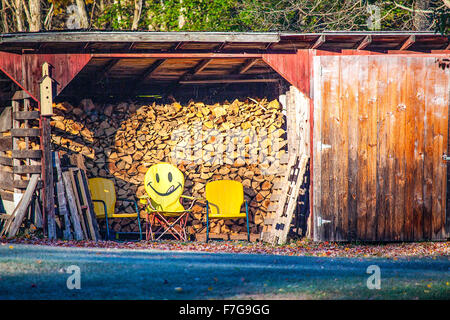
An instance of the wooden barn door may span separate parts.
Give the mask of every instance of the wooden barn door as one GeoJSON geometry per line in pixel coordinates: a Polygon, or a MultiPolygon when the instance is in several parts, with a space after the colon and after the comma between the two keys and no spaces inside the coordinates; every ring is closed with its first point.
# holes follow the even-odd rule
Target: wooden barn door
{"type": "Polygon", "coordinates": [[[315,240],[363,240],[404,241],[430,239],[445,239],[446,208],[447,166],[442,157],[447,152],[448,138],[449,70],[441,67],[436,58],[393,56],[323,56],[314,58],[314,178],[313,185],[315,240]]]}

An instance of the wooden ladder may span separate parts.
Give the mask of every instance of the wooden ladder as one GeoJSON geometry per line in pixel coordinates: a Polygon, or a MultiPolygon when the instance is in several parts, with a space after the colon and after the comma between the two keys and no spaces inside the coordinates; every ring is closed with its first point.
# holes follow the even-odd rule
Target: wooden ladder
{"type": "Polygon", "coordinates": [[[283,244],[286,242],[287,238],[293,218],[293,214],[297,204],[297,199],[299,195],[300,188],[304,179],[305,174],[308,161],[308,156],[304,155],[298,155],[290,158],[286,169],[279,173],[280,180],[274,187],[274,192],[271,197],[271,203],[268,208],[268,214],[264,221],[264,228],[261,234],[261,240],[274,244],[283,244]]]}
{"type": "MultiPolygon", "coordinates": [[[[11,106],[4,108],[0,117],[0,195],[4,205],[9,202],[9,210],[14,209],[18,206],[23,195],[28,186],[32,175],[38,175],[36,189],[42,188],[42,181],[40,181],[41,167],[40,133],[39,122],[40,114],[30,96],[24,91],[16,91],[11,99],[11,106]]],[[[33,210],[34,214],[33,220],[36,227],[42,227],[42,216],[40,216],[40,210],[33,210]]],[[[31,217],[31,207],[36,207],[36,200],[32,192],[30,200],[34,203],[29,209],[28,216],[31,217]]],[[[15,210],[8,219],[14,218],[15,210]]]]}
{"type": "MultiPolygon", "coordinates": [[[[12,99],[12,126],[11,130],[12,144],[12,150],[11,154],[13,169],[13,177],[14,193],[22,193],[27,187],[31,174],[41,174],[41,150],[36,148],[31,149],[32,141],[36,145],[40,145],[40,134],[39,121],[40,115],[39,111],[32,107],[30,96],[24,91],[16,91],[12,99]],[[21,140],[25,142],[25,148],[20,148],[20,144],[21,140]]],[[[42,188],[42,182],[39,181],[37,188],[42,188]]]]}

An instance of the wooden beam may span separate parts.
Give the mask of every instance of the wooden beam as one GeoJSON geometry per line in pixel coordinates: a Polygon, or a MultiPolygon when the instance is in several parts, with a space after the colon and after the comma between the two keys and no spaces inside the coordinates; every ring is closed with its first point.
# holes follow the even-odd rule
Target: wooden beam
{"type": "Polygon", "coordinates": [[[175,51],[181,48],[185,43],[182,41],[179,42],[170,48],[169,51],[175,51]]]}
{"type": "Polygon", "coordinates": [[[224,49],[225,47],[228,43],[226,41],[222,43],[217,46],[214,50],[214,51],[218,52],[224,49]]]}
{"type": "Polygon", "coordinates": [[[411,35],[404,41],[399,50],[406,50],[412,45],[416,42],[416,37],[415,35],[411,35]]]}
{"type": "Polygon", "coordinates": [[[39,111],[18,111],[13,113],[14,120],[30,120],[39,119],[40,115],[39,111]]]}
{"type": "Polygon", "coordinates": [[[264,50],[268,51],[275,43],[268,43],[264,49],[264,50]]]}
{"type": "Polygon", "coordinates": [[[121,60],[118,58],[114,59],[112,59],[104,66],[101,69],[97,74],[97,78],[100,79],[101,79],[107,76],[107,73],[121,60]]]}
{"type": "Polygon", "coordinates": [[[40,159],[41,157],[41,150],[12,150],[12,158],[17,159],[24,159],[28,158],[33,159],[40,159]]]}
{"type": "Polygon", "coordinates": [[[198,59],[204,59],[211,58],[209,59],[218,58],[235,58],[239,59],[248,58],[262,58],[262,54],[248,53],[211,53],[206,53],[96,53],[92,54],[92,58],[114,58],[118,59],[135,58],[144,58],[177,59],[181,58],[198,59]]]}
{"type": "Polygon", "coordinates": [[[246,43],[261,42],[278,42],[280,39],[280,33],[262,33],[254,32],[250,33],[232,32],[143,32],[112,31],[110,32],[98,31],[88,31],[84,32],[72,31],[65,31],[61,32],[39,32],[30,34],[24,33],[12,34],[7,36],[3,35],[1,39],[2,43],[39,43],[60,42],[64,43],[77,42],[111,42],[111,38],[115,42],[208,42],[242,42],[246,43]]]}
{"type": "Polygon", "coordinates": [[[8,166],[12,166],[13,164],[13,159],[8,157],[2,156],[0,156],[0,165],[8,166]]]}
{"type": "Polygon", "coordinates": [[[20,91],[16,91],[11,99],[11,100],[16,101],[22,100],[30,98],[30,97],[29,93],[23,90],[18,90],[20,91]]]}
{"type": "MultiPolygon", "coordinates": [[[[30,180],[13,180],[13,187],[17,189],[26,189],[28,185],[29,181],[30,180]]],[[[42,181],[39,181],[37,187],[38,189],[42,188],[42,181]]]]}
{"type": "Polygon", "coordinates": [[[158,60],[157,60],[152,64],[137,78],[136,77],[136,82],[140,82],[145,80],[149,78],[166,60],[167,59],[160,59],[158,60]]]}
{"type": "Polygon", "coordinates": [[[254,65],[260,60],[258,59],[248,59],[240,68],[238,71],[238,74],[244,74],[246,72],[254,65]]]}
{"type": "Polygon", "coordinates": [[[13,168],[13,172],[16,174],[26,174],[37,173],[41,173],[41,165],[20,165],[18,166],[14,166],[13,168]]]}
{"type": "Polygon", "coordinates": [[[87,51],[92,44],[93,43],[87,42],[89,43],[85,43],[83,47],[82,51],[87,51]]]}
{"type": "Polygon", "coordinates": [[[364,37],[362,41],[361,41],[357,47],[357,50],[362,50],[364,49],[372,43],[372,36],[370,35],[368,35],[364,37]]]}
{"type": "Polygon", "coordinates": [[[326,36],[324,35],[320,35],[322,36],[319,36],[315,42],[311,47],[310,49],[317,49],[321,46],[326,42],[326,36]]]}
{"type": "Polygon", "coordinates": [[[197,74],[204,70],[213,60],[214,59],[205,59],[201,61],[193,68],[193,69],[191,73],[192,75],[196,75],[197,74]]]}
{"type": "Polygon", "coordinates": [[[271,83],[280,81],[280,79],[276,78],[256,78],[252,79],[220,79],[198,80],[182,80],[178,83],[183,84],[207,84],[228,83],[271,83]]]}
{"type": "Polygon", "coordinates": [[[40,135],[40,129],[38,128],[15,128],[11,129],[11,136],[14,137],[39,137],[40,135]]]}
{"type": "Polygon", "coordinates": [[[213,59],[204,59],[198,63],[192,68],[183,74],[174,82],[165,88],[165,93],[169,93],[178,85],[182,83],[180,82],[187,81],[191,77],[199,73],[203,70],[211,63],[213,59]]]}

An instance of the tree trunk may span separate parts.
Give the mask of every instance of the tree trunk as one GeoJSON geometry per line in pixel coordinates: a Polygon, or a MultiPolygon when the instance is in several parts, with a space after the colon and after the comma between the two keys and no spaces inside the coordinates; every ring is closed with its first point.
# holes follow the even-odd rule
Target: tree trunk
{"type": "Polygon", "coordinates": [[[143,6],[142,0],[135,0],[134,16],[133,17],[132,30],[137,30],[139,22],[141,16],[142,8],[142,4],[143,6]]]}
{"type": "Polygon", "coordinates": [[[80,20],[80,26],[82,29],[86,29],[89,28],[89,21],[87,12],[85,2],[84,0],[76,0],[76,2],[78,9],[78,13],[80,20]]]}
{"type": "Polygon", "coordinates": [[[30,12],[29,31],[32,32],[37,32],[41,30],[42,29],[41,14],[41,5],[40,0],[29,0],[29,14],[30,12]]]}
{"type": "Polygon", "coordinates": [[[414,10],[415,10],[413,20],[414,28],[418,31],[424,30],[428,30],[430,27],[431,23],[431,15],[427,13],[423,12],[424,11],[429,9],[430,1],[431,0],[417,0],[415,1],[414,10]]]}
{"type": "Polygon", "coordinates": [[[15,14],[17,27],[17,31],[20,32],[25,31],[24,24],[23,5],[22,0],[14,0],[15,2],[14,7],[15,5],[15,14]]]}
{"type": "Polygon", "coordinates": [[[181,6],[178,19],[178,28],[181,30],[185,24],[185,19],[184,15],[185,9],[183,6],[183,0],[180,0],[180,4],[181,6]]]}
{"type": "Polygon", "coordinates": [[[1,5],[2,12],[1,10],[2,22],[2,32],[7,33],[9,32],[8,18],[7,9],[7,5],[5,0],[2,0],[1,3],[2,7],[1,5]]]}

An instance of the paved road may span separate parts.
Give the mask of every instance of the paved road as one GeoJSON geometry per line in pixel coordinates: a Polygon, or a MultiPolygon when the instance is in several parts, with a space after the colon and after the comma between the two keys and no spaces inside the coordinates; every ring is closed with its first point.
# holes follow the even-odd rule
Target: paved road
{"type": "Polygon", "coordinates": [[[380,259],[294,257],[269,255],[219,254],[165,251],[149,251],[139,250],[60,248],[44,246],[14,245],[0,245],[0,299],[240,299],[244,298],[294,299],[325,298],[375,299],[379,298],[422,299],[450,299],[450,258],[444,257],[435,259],[427,258],[405,260],[380,259]],[[369,276],[366,272],[368,265],[379,265],[381,272],[381,290],[368,290],[366,283],[369,276]],[[80,266],[81,289],[68,290],[66,282],[69,276],[67,270],[70,265],[80,266]]]}

